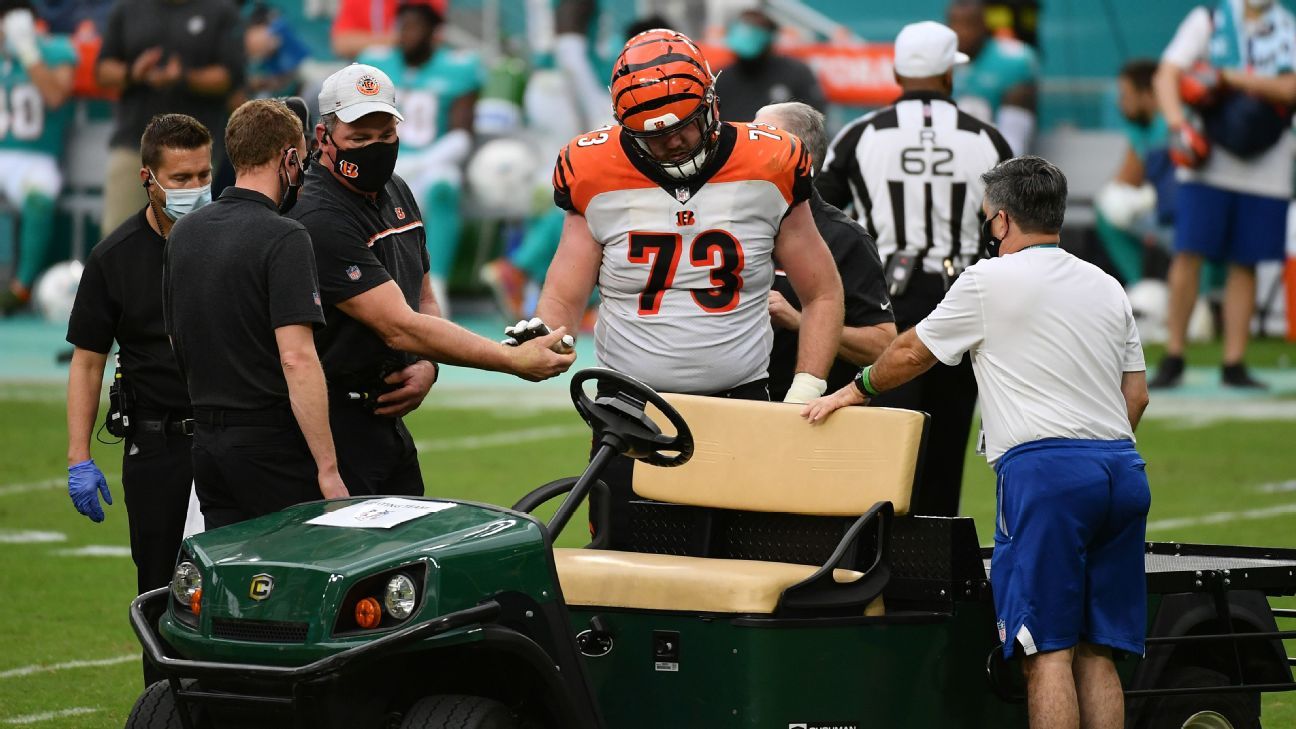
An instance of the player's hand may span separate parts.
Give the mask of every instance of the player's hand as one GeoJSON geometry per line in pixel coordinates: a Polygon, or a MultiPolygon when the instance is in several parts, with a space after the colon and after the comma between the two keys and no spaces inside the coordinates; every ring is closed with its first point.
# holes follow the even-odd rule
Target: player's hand
{"type": "Polygon", "coordinates": [[[133,82],[138,83],[144,83],[147,77],[154,69],[158,62],[162,59],[163,53],[162,48],[155,46],[144,51],[138,56],[132,64],[130,72],[130,77],[133,82]]]}
{"type": "Polygon", "coordinates": [[[542,381],[561,374],[571,367],[577,357],[574,351],[561,354],[553,349],[559,347],[566,333],[566,327],[560,327],[547,335],[533,339],[514,347],[507,347],[506,351],[510,353],[511,373],[523,379],[535,382],[542,381]]]}
{"type": "Polygon", "coordinates": [[[317,479],[322,496],[326,499],[334,499],[345,498],[350,496],[349,492],[340,475],[336,467],[334,467],[325,472],[323,471],[319,473],[317,479]]]}
{"type": "Polygon", "coordinates": [[[1204,135],[1191,123],[1185,122],[1170,130],[1170,143],[1169,156],[1175,165],[1189,169],[1197,169],[1205,164],[1210,154],[1210,144],[1204,135]]]}
{"type": "Polygon", "coordinates": [[[866,404],[868,400],[851,381],[834,393],[813,400],[804,406],[800,414],[812,424],[817,424],[822,422],[833,412],[843,407],[866,404]]]}
{"type": "Polygon", "coordinates": [[[401,417],[418,408],[426,397],[439,376],[439,366],[427,360],[420,360],[404,368],[387,376],[384,380],[387,384],[400,385],[398,389],[387,392],[378,397],[376,402],[382,405],[374,410],[375,414],[394,418],[401,417]]]}
{"type": "Polygon", "coordinates": [[[97,523],[104,521],[105,516],[99,501],[100,494],[108,505],[112,505],[112,498],[105,477],[92,458],[68,467],[69,475],[68,488],[70,497],[77,511],[97,523]]]}
{"type": "Polygon", "coordinates": [[[1219,69],[1205,63],[1200,63],[1180,73],[1179,94],[1183,103],[1189,106],[1200,109],[1213,105],[1219,99],[1225,88],[1225,80],[1219,69]]]}
{"type": "Polygon", "coordinates": [[[768,310],[773,326],[793,331],[798,331],[801,323],[801,313],[790,304],[781,293],[771,290],[768,294],[768,310]]]}

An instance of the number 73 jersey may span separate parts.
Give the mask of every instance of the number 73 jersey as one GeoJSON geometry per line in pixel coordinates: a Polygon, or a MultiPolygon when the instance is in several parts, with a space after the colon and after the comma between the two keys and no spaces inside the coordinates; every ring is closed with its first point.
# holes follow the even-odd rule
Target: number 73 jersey
{"type": "Polygon", "coordinates": [[[636,377],[660,391],[687,393],[715,393],[766,377],[772,340],[767,299],[774,278],[773,245],[788,211],[811,196],[811,160],[798,138],[768,125],[721,124],[718,143],[696,177],[681,181],[668,176],[638,154],[633,140],[614,126],[574,139],[560,154],[554,170],[555,201],[561,208],[582,214],[603,251],[598,283],[601,301],[595,336],[598,363],[636,377]]]}

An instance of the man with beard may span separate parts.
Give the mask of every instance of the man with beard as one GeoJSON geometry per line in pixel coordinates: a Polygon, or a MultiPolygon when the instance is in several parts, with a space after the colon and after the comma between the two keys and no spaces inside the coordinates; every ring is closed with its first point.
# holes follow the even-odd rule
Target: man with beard
{"type": "Polygon", "coordinates": [[[424,214],[438,222],[426,231],[426,243],[430,259],[432,287],[444,315],[448,312],[447,281],[455,259],[461,230],[460,206],[462,182],[462,167],[471,149],[475,105],[484,74],[477,55],[445,48],[438,41],[444,18],[428,0],[401,0],[396,14],[397,42],[394,47],[367,51],[357,60],[380,69],[394,81],[405,119],[399,130],[403,148],[395,172],[406,181],[424,214]]]}

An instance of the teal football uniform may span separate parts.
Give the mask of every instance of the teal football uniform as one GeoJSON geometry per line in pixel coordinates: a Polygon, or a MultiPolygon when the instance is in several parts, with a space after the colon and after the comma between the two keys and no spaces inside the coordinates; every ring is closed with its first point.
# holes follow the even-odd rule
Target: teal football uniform
{"type": "Polygon", "coordinates": [[[399,49],[368,51],[359,57],[358,62],[374,66],[386,73],[397,86],[397,106],[404,118],[399,133],[403,153],[420,151],[431,145],[450,128],[450,110],[455,100],[467,94],[479,91],[484,83],[484,69],[477,54],[438,47],[431,59],[421,67],[407,67],[399,49]]]}
{"type": "MultiPolygon", "coordinates": [[[[3,96],[0,100],[0,150],[35,152],[55,157],[61,156],[66,131],[72,112],[72,104],[65,104],[54,111],[48,108],[25,68],[14,58],[6,56],[0,59],[0,80],[3,96]]],[[[63,65],[76,65],[78,58],[75,50],[67,37],[57,36],[38,37],[38,46],[43,62],[51,68],[63,65]]]]}
{"type": "Polygon", "coordinates": [[[970,63],[955,68],[955,97],[962,110],[984,121],[993,123],[1005,95],[1010,90],[1023,84],[1037,82],[1039,75],[1039,66],[1037,57],[1032,47],[1013,39],[992,38],[987,40],[980,52],[970,63]]]}

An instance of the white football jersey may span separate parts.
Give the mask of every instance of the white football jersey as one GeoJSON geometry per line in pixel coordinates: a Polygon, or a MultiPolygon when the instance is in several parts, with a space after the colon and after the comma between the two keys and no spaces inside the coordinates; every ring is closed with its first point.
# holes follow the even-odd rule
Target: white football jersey
{"type": "Polygon", "coordinates": [[[664,392],[711,394],[766,377],[773,334],[768,313],[767,295],[773,283],[773,244],[787,211],[811,195],[811,161],[798,138],[768,125],[723,124],[721,128],[719,143],[700,176],[683,182],[664,175],[626,146],[636,143],[613,126],[573,140],[560,154],[554,175],[556,204],[583,215],[603,252],[598,284],[601,300],[595,337],[598,364],[629,374],[664,392]]]}

